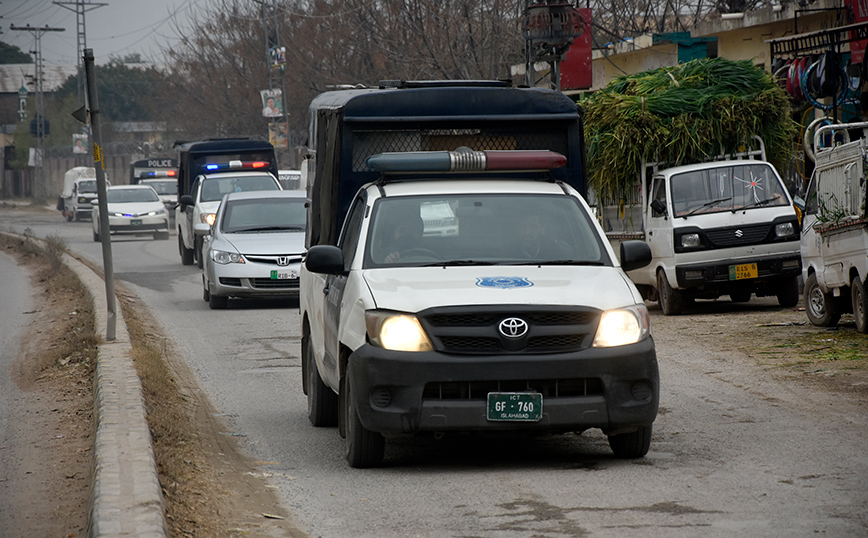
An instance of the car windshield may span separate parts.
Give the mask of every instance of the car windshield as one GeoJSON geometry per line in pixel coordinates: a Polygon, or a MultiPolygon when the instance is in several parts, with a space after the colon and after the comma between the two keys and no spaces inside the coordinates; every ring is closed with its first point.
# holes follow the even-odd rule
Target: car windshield
{"type": "Polygon", "coordinates": [[[788,205],[788,201],[783,185],[774,170],[766,163],[757,162],[737,165],[704,169],[673,175],[671,179],[671,193],[673,210],[676,217],[687,217],[694,214],[738,210],[744,208],[788,205]]]}
{"type": "Polygon", "coordinates": [[[228,201],[222,217],[220,228],[223,233],[242,233],[288,231],[304,231],[306,220],[305,200],[301,198],[261,198],[257,199],[232,200],[228,201]]]}
{"type": "Polygon", "coordinates": [[[158,194],[163,195],[172,195],[177,194],[178,187],[176,181],[172,180],[168,180],[166,181],[148,181],[146,184],[154,189],[158,194]]]}
{"type": "Polygon", "coordinates": [[[201,190],[200,200],[204,202],[213,201],[220,201],[225,194],[233,192],[280,190],[279,185],[272,176],[267,174],[244,176],[236,176],[229,174],[224,176],[207,178],[203,180],[201,190]]]}
{"type": "Polygon", "coordinates": [[[131,203],[154,202],[158,202],[159,198],[154,190],[149,188],[136,188],[134,189],[111,189],[107,190],[106,197],[107,203],[131,203]]]}
{"type": "Polygon", "coordinates": [[[97,187],[96,180],[87,180],[85,181],[80,181],[78,184],[78,191],[81,193],[97,193],[97,187]]]}
{"type": "Polygon", "coordinates": [[[588,265],[611,265],[610,261],[590,217],[575,198],[561,195],[503,194],[475,194],[459,196],[386,197],[377,201],[372,216],[364,262],[365,268],[398,266],[563,264],[588,265]]]}

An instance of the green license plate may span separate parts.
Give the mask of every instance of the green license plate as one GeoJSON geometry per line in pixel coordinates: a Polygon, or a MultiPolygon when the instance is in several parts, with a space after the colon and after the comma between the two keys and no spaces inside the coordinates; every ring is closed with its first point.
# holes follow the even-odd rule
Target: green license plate
{"type": "Polygon", "coordinates": [[[132,219],[130,222],[131,226],[139,226],[142,224],[142,220],[140,219],[132,219]]]}
{"type": "Polygon", "coordinates": [[[542,419],[542,395],[538,393],[514,392],[493,392],[487,394],[487,420],[492,421],[506,421],[535,422],[542,419]]]}
{"type": "Polygon", "coordinates": [[[756,278],[758,277],[758,271],[756,262],[749,264],[742,264],[729,266],[729,280],[736,280],[756,278]]]}
{"type": "Polygon", "coordinates": [[[272,270],[269,277],[273,280],[296,279],[298,278],[298,274],[294,271],[286,271],[272,270]]]}

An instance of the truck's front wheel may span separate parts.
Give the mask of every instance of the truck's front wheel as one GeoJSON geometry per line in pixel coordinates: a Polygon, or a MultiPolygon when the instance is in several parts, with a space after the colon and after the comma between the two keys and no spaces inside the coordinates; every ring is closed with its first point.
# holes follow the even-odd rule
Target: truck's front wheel
{"type": "Polygon", "coordinates": [[[804,297],[804,304],[806,313],[809,320],[813,325],[823,327],[833,326],[839,321],[841,314],[841,310],[838,306],[837,299],[830,294],[824,293],[819,286],[816,274],[813,273],[807,277],[805,284],[804,297]]]}
{"type": "Polygon", "coordinates": [[[350,466],[356,468],[367,468],[379,465],[383,460],[385,449],[385,439],[380,433],[369,430],[364,427],[359,419],[352,395],[350,384],[346,375],[341,378],[341,391],[343,395],[345,423],[345,430],[346,458],[350,466]]]}
{"type": "Polygon", "coordinates": [[[854,317],[857,331],[860,333],[868,333],[868,296],[864,285],[859,275],[856,275],[851,282],[851,294],[854,317]]]}
{"type": "Polygon", "coordinates": [[[682,312],[684,303],[683,294],[678,290],[673,289],[670,285],[664,271],[660,270],[657,275],[658,303],[664,315],[677,315],[682,312]]]}
{"type": "Polygon", "coordinates": [[[626,459],[633,459],[642,457],[646,455],[650,447],[652,429],[652,425],[647,426],[640,426],[636,431],[629,433],[608,436],[609,445],[616,457],[626,459]]]}
{"type": "Polygon", "coordinates": [[[318,427],[336,426],[338,417],[338,397],[333,390],[324,384],[318,372],[311,345],[307,337],[304,353],[307,395],[308,413],[309,420],[313,426],[318,427]]]}
{"type": "Polygon", "coordinates": [[[787,279],[781,283],[776,295],[780,306],[787,308],[795,307],[799,301],[798,278],[794,276],[787,279]]]}

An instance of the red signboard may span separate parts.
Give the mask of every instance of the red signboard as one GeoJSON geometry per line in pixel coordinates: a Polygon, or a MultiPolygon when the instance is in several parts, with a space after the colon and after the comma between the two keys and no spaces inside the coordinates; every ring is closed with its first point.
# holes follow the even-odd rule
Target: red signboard
{"type": "MultiPolygon", "coordinates": [[[[845,5],[853,16],[851,23],[859,23],[868,21],[868,0],[845,0],[845,5]]],[[[850,41],[851,63],[858,64],[862,62],[866,46],[868,40],[850,41]]],[[[851,31],[851,38],[854,37],[851,31]]]]}
{"type": "MultiPolygon", "coordinates": [[[[592,85],[591,53],[592,49],[591,32],[591,8],[581,8],[576,10],[582,18],[583,31],[580,36],[576,37],[559,66],[560,72],[560,86],[561,90],[589,89],[592,85]]],[[[868,3],[868,0],[852,0],[864,2],[868,3]]]]}

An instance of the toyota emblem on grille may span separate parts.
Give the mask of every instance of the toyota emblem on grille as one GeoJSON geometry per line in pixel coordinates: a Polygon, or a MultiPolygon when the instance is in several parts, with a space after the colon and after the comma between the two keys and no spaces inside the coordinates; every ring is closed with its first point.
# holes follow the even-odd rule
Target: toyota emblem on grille
{"type": "Polygon", "coordinates": [[[516,338],[524,336],[528,331],[529,328],[527,322],[519,318],[511,317],[513,318],[507,318],[501,321],[499,325],[499,332],[503,335],[509,338],[516,338]]]}
{"type": "Polygon", "coordinates": [[[290,261],[290,257],[286,256],[281,256],[277,258],[277,265],[280,266],[285,266],[289,265],[290,261]]]}
{"type": "Polygon", "coordinates": [[[741,238],[743,235],[743,231],[740,229],[739,229],[735,231],[734,235],[739,238],[741,238]]]}

